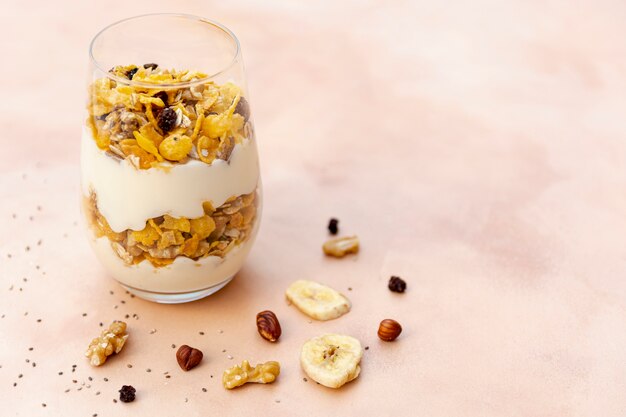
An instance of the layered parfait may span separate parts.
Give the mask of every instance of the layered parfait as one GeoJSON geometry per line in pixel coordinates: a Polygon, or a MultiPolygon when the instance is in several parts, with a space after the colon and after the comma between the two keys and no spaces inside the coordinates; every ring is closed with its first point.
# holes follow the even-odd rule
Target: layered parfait
{"type": "Polygon", "coordinates": [[[114,277],[132,291],[170,294],[195,292],[222,286],[240,269],[256,235],[260,208],[259,168],[255,138],[248,102],[241,87],[231,82],[219,84],[208,79],[206,74],[196,71],[163,69],[155,63],[140,66],[132,65],[112,68],[109,75],[95,80],[90,87],[87,121],[82,140],[82,186],[83,206],[96,255],[114,277]]]}

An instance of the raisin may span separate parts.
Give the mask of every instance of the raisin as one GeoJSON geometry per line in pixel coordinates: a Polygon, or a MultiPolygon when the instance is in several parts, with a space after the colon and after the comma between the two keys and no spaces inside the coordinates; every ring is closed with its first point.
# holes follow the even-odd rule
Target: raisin
{"type": "Polygon", "coordinates": [[[135,388],[129,385],[125,385],[119,390],[120,396],[120,401],[127,403],[135,400],[135,395],[136,391],[135,388]]]}
{"type": "Polygon", "coordinates": [[[168,94],[164,91],[160,91],[153,96],[156,98],[160,98],[164,103],[166,107],[168,104],[168,94]]]}
{"type": "Polygon", "coordinates": [[[338,232],[338,224],[339,220],[335,218],[331,218],[329,222],[328,227],[329,232],[333,235],[336,235],[338,232]]]}
{"type": "Polygon", "coordinates": [[[244,116],[244,121],[248,121],[248,120],[250,116],[250,108],[249,104],[245,98],[244,97],[240,97],[240,99],[236,107],[234,112],[241,115],[243,118],[244,116]]]}
{"type": "Polygon", "coordinates": [[[399,277],[397,276],[391,276],[390,281],[389,279],[388,287],[392,292],[403,293],[406,289],[407,286],[405,281],[399,277]]]}
{"type": "Polygon", "coordinates": [[[170,107],[164,109],[159,115],[158,118],[157,123],[160,129],[165,133],[169,132],[171,130],[175,127],[177,116],[176,112],[170,107]]]}
{"type": "Polygon", "coordinates": [[[138,68],[133,68],[127,72],[127,77],[132,80],[133,77],[138,70],[138,68]]]}
{"type": "Polygon", "coordinates": [[[146,63],[148,64],[144,64],[143,67],[145,69],[152,68],[150,69],[155,70],[158,66],[158,64],[154,63],[146,63]]]}

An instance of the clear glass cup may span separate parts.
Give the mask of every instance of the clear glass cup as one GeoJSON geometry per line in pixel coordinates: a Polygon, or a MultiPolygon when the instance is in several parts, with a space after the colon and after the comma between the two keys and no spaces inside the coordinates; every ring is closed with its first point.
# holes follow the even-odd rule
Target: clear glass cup
{"type": "Polygon", "coordinates": [[[131,292],[148,300],[165,303],[181,303],[205,297],[224,287],[241,268],[257,234],[262,204],[258,157],[239,42],[232,32],[220,24],[195,16],[175,14],[150,14],[126,19],[110,25],[97,34],[91,43],[87,114],[81,141],[81,179],[82,205],[93,250],[110,275],[131,292]]]}

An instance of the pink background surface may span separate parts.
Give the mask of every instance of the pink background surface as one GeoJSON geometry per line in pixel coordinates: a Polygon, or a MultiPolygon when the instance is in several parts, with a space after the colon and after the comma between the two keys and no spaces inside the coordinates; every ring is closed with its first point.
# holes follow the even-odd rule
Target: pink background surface
{"type": "Polygon", "coordinates": [[[0,416],[268,415],[568,416],[626,416],[626,155],[624,111],[626,104],[626,6],[621,1],[478,1],[251,2],[149,1],[68,2],[8,2],[0,14],[2,100],[0,104],[0,283],[0,416]],[[88,42],[100,27],[126,16],[159,11],[177,11],[202,15],[225,23],[240,37],[248,71],[252,105],[259,139],[265,196],[264,218],[258,241],[242,272],[225,290],[203,301],[181,306],[161,306],[130,297],[106,275],[91,253],[78,220],[78,148],[85,95],[88,42]],[[297,359],[303,341],[324,332],[346,332],[368,345],[359,379],[335,391],[304,381],[297,359]],[[284,301],[284,288],[298,278],[316,279],[343,291],[353,302],[353,311],[334,322],[312,322],[284,301]],[[123,318],[127,313],[130,336],[127,348],[100,368],[91,368],[82,354],[101,323],[123,318]],[[221,371],[242,360],[280,360],[283,372],[275,384],[227,391],[221,387],[221,371]],[[357,256],[341,260],[325,259],[320,250],[328,217],[339,216],[342,232],[359,234],[363,248],[357,256]],[[254,315],[266,307],[276,312],[284,330],[279,344],[268,344],[256,334],[254,315]],[[206,356],[201,366],[186,374],[177,367],[171,343],[198,346],[206,356]],[[395,317],[406,329],[395,343],[380,342],[375,334],[379,320],[395,317]],[[410,287],[404,295],[391,294],[385,287],[390,274],[402,275],[410,287]],[[112,403],[123,383],[139,389],[133,404],[112,403]]]}

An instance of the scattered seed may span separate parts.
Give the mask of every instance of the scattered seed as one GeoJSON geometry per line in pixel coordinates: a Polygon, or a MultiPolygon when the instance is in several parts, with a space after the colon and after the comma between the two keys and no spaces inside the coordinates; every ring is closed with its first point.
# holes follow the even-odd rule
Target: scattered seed
{"type": "Polygon", "coordinates": [[[82,316],[85,317],[87,316],[87,313],[82,313],[82,316]]]}
{"type": "Polygon", "coordinates": [[[103,378],[104,382],[108,382],[109,381],[108,378],[104,377],[106,378],[103,378]]]}
{"type": "Polygon", "coordinates": [[[127,364],[127,368],[132,368],[132,364],[127,364]]]}
{"type": "Polygon", "coordinates": [[[207,392],[207,389],[206,388],[202,388],[203,393],[204,392],[207,392]]]}
{"type": "Polygon", "coordinates": [[[200,335],[204,335],[205,333],[202,331],[199,332],[200,335]]]}
{"type": "Polygon", "coordinates": [[[175,349],[173,348],[176,348],[176,346],[177,345],[173,344],[172,343],[171,348],[175,349]]]}
{"type": "Polygon", "coordinates": [[[88,379],[89,381],[93,381],[93,378],[89,376],[88,379]]]}
{"type": "Polygon", "coordinates": [[[47,404],[46,403],[42,403],[42,407],[45,407],[43,408],[47,407],[47,404]]]}
{"type": "Polygon", "coordinates": [[[308,380],[305,376],[303,379],[304,382],[308,382],[308,380]]]}
{"type": "Polygon", "coordinates": [[[146,372],[151,372],[151,370],[152,369],[148,368],[147,367],[146,372]]]}
{"type": "Polygon", "coordinates": [[[367,346],[363,349],[368,350],[369,350],[369,346],[367,346]]]}
{"type": "Polygon", "coordinates": [[[157,329],[153,329],[148,333],[153,334],[157,332],[157,329]]]}

